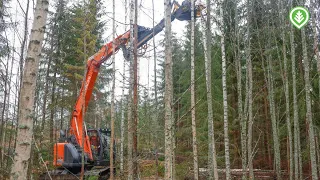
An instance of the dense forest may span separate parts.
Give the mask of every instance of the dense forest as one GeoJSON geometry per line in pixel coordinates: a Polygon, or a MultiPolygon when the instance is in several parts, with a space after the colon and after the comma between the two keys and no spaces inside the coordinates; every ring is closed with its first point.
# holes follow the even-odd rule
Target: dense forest
{"type": "Polygon", "coordinates": [[[42,174],[52,179],[50,172],[57,168],[57,142],[72,143],[79,153],[81,171],[79,175],[71,173],[75,179],[95,179],[86,176],[87,166],[91,161],[86,149],[94,150],[89,129],[108,129],[108,166],[110,179],[263,179],[318,180],[320,176],[320,56],[319,48],[320,36],[320,0],[303,1],[283,0],[212,0],[160,1],[164,8],[161,15],[155,13],[157,1],[147,2],[135,0],[83,0],[79,1],[57,0],[0,0],[0,179],[41,179],[42,174]],[[137,25],[146,18],[154,22],[148,26],[151,34],[157,23],[162,23],[163,32],[139,48],[138,41],[142,33],[137,25]],[[297,6],[303,6],[309,11],[310,21],[300,29],[291,24],[289,17],[290,10],[297,6]],[[176,20],[172,22],[172,15],[177,17],[180,10],[192,17],[184,19],[184,26],[174,30],[176,20]],[[96,65],[98,52],[104,53],[100,58],[106,63],[96,65]],[[64,140],[60,130],[75,135],[64,140]],[[76,115],[84,121],[81,125],[77,124],[76,115]],[[90,79],[99,71],[96,82],[90,79]],[[81,129],[77,136],[72,127],[81,129]],[[145,7],[144,3],[150,3],[151,7],[145,7]]]}

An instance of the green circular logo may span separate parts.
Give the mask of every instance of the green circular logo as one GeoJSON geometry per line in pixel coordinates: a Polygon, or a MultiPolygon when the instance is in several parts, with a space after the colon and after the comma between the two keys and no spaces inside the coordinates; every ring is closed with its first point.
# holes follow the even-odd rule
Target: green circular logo
{"type": "Polygon", "coordinates": [[[300,29],[307,24],[310,18],[310,16],[309,11],[305,8],[300,6],[294,7],[296,8],[291,9],[289,17],[291,22],[296,28],[300,29]]]}

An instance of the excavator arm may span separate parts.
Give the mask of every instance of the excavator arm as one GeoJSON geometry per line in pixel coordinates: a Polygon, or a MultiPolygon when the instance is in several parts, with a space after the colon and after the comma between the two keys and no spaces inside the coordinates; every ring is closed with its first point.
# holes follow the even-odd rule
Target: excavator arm
{"type": "MultiPolygon", "coordinates": [[[[101,64],[106,61],[112,56],[113,52],[113,42],[116,53],[119,49],[127,44],[130,38],[130,31],[127,32],[119,36],[112,41],[106,44],[94,55],[89,58],[87,62],[85,79],[82,83],[81,89],[76,102],[70,123],[69,136],[73,144],[77,144],[79,147],[83,147],[84,152],[89,160],[93,160],[93,156],[90,144],[89,136],[87,135],[87,131],[86,126],[83,120],[85,112],[92,94],[94,88],[95,82],[99,72],[101,64]]],[[[146,28],[138,25],[138,37],[137,41],[139,49],[141,47],[145,44],[152,38],[164,29],[164,18],[153,28],[146,28]]],[[[175,19],[182,20],[188,20],[191,13],[190,7],[188,6],[180,5],[174,1],[173,5],[173,9],[171,17],[171,22],[175,19]]],[[[199,11],[203,11],[203,6],[196,6],[195,14],[199,14],[199,11]]],[[[63,152],[55,152],[55,155],[61,153],[63,152]]],[[[57,163],[55,165],[61,165],[63,164],[55,162],[57,163]]],[[[56,151],[63,151],[58,148],[56,151]]]]}

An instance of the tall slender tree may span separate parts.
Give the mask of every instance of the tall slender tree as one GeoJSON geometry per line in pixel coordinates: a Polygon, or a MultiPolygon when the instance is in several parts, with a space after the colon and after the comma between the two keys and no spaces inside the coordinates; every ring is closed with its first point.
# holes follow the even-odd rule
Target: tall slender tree
{"type": "MultiPolygon", "coordinates": [[[[291,124],[290,111],[290,101],[289,88],[287,60],[287,54],[286,39],[285,34],[286,26],[283,26],[281,35],[282,41],[282,49],[284,69],[283,76],[283,81],[285,90],[286,114],[287,134],[288,138],[289,154],[287,155],[289,163],[289,176],[290,180],[294,179],[293,178],[293,150],[292,143],[293,145],[292,136],[292,132],[291,128],[292,128],[291,124]]],[[[286,24],[285,21],[285,17],[286,15],[284,9],[283,2],[280,0],[279,3],[280,8],[278,9],[280,10],[281,22],[282,25],[286,24]]]]}
{"type": "Polygon", "coordinates": [[[218,179],[218,171],[216,155],[215,141],[214,132],[213,108],[212,99],[212,83],[211,76],[212,78],[211,59],[211,42],[212,38],[211,25],[211,4],[210,0],[206,0],[207,14],[207,18],[205,22],[203,20],[204,25],[205,33],[203,37],[204,52],[205,58],[205,70],[207,98],[208,113],[207,117],[208,123],[208,146],[209,144],[208,153],[208,159],[209,175],[209,180],[218,179]]]}
{"type": "MultiPolygon", "coordinates": [[[[120,138],[120,175],[123,176],[124,166],[124,141],[125,137],[124,136],[125,128],[124,117],[125,119],[124,112],[125,112],[124,103],[125,94],[124,93],[125,89],[126,71],[126,63],[125,58],[123,64],[122,84],[122,88],[121,105],[121,116],[120,135],[121,133],[120,138]]],[[[125,0],[124,4],[125,12],[125,24],[127,24],[127,3],[128,5],[127,0],[125,0]]],[[[125,25],[125,30],[127,27],[127,25],[125,25]]]]}
{"type": "Polygon", "coordinates": [[[14,162],[13,167],[11,171],[11,179],[25,179],[26,176],[27,178],[28,160],[30,157],[32,139],[33,135],[33,122],[34,114],[33,110],[35,90],[36,84],[36,79],[38,71],[39,61],[41,55],[42,43],[44,36],[44,32],[46,23],[49,1],[47,0],[37,0],[35,9],[34,14],[35,19],[34,20],[32,29],[30,37],[30,41],[27,53],[26,64],[25,62],[24,73],[22,80],[19,109],[19,124],[17,136],[17,141],[18,143],[15,152],[14,162]]]}
{"type": "Polygon", "coordinates": [[[253,83],[252,60],[251,59],[251,29],[250,31],[251,23],[251,1],[247,0],[247,39],[246,53],[247,73],[247,80],[248,84],[246,87],[246,95],[248,99],[248,135],[247,133],[248,143],[247,147],[248,149],[248,159],[249,175],[249,179],[254,179],[253,168],[253,158],[254,154],[252,150],[252,146],[253,132],[252,127],[253,129],[253,97],[252,92],[253,94],[253,87],[252,89],[253,83]]]}
{"type": "Polygon", "coordinates": [[[301,32],[302,43],[304,70],[305,89],[306,97],[306,109],[307,107],[306,118],[308,123],[309,139],[310,157],[312,174],[312,178],[313,180],[317,180],[318,178],[317,164],[316,155],[316,151],[315,138],[313,121],[312,116],[312,109],[310,92],[311,88],[309,73],[310,73],[309,61],[307,53],[307,47],[305,33],[305,29],[303,28],[302,27],[301,32]]]}
{"type": "Polygon", "coordinates": [[[226,63],[225,44],[224,19],[223,14],[224,16],[223,5],[224,0],[220,0],[219,4],[220,14],[220,21],[221,29],[220,27],[221,33],[221,41],[222,69],[222,78],[223,98],[223,109],[224,129],[224,137],[225,155],[226,175],[226,179],[228,180],[231,178],[230,175],[230,164],[229,145],[229,140],[228,121],[228,104],[227,85],[226,81],[227,77],[226,63]]]}
{"type": "MultiPolygon", "coordinates": [[[[133,180],[133,175],[134,177],[133,170],[133,143],[133,122],[132,107],[133,105],[132,100],[133,100],[132,96],[133,82],[133,55],[134,54],[130,53],[129,60],[130,64],[129,71],[129,84],[128,103],[128,141],[128,149],[127,147],[128,153],[128,180],[133,180]]],[[[130,34],[132,35],[134,34],[133,29],[134,31],[134,8],[135,8],[134,4],[134,0],[131,0],[129,5],[130,7],[130,34]]],[[[130,36],[130,49],[131,53],[133,49],[134,36],[130,36]]]]}
{"type": "MultiPolygon", "coordinates": [[[[114,136],[115,130],[114,126],[115,120],[115,77],[116,73],[115,64],[115,45],[113,41],[112,48],[113,52],[112,59],[112,70],[113,68],[112,77],[112,81],[111,100],[111,131],[110,150],[110,179],[113,180],[114,180],[114,136]]],[[[113,5],[113,9],[112,14],[113,14],[112,27],[112,38],[114,42],[116,30],[115,27],[115,0],[112,1],[113,5]]]]}
{"type": "MultiPolygon", "coordinates": [[[[195,57],[194,52],[195,54],[194,43],[195,43],[194,36],[195,20],[194,13],[191,13],[191,111],[192,125],[192,129],[193,149],[193,156],[194,170],[193,168],[194,174],[194,179],[197,180],[198,180],[199,176],[198,165],[197,138],[196,127],[196,116],[195,97],[195,57]]],[[[194,8],[195,4],[194,0],[191,0],[191,12],[194,12],[194,8]]]]}
{"type": "MultiPolygon", "coordinates": [[[[267,58],[267,77],[268,97],[269,103],[270,109],[269,107],[271,117],[272,127],[273,143],[274,149],[275,169],[277,175],[277,179],[281,180],[281,168],[280,161],[281,163],[280,152],[280,148],[278,130],[278,123],[276,119],[275,99],[274,96],[274,88],[273,71],[273,67],[271,59],[271,54],[269,54],[267,58]]],[[[271,48],[270,44],[272,44],[269,42],[267,48],[271,48]]],[[[270,40],[271,36],[269,36],[269,40],[270,40]]]]}
{"type": "Polygon", "coordinates": [[[173,111],[172,106],[173,88],[172,73],[172,61],[171,38],[171,1],[169,0],[164,0],[164,4],[165,26],[165,97],[164,101],[165,105],[165,176],[164,176],[166,180],[169,180],[173,179],[173,172],[172,168],[173,164],[172,149],[172,143],[173,139],[172,134],[173,111]]]}

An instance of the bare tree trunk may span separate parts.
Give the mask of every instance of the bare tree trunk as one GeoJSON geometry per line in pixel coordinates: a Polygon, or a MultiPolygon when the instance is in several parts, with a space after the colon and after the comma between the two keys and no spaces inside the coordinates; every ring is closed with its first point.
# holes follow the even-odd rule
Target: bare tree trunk
{"type": "Polygon", "coordinates": [[[314,135],[314,130],[312,118],[312,112],[311,101],[310,92],[311,88],[309,76],[309,60],[307,54],[307,49],[305,33],[305,29],[303,27],[301,31],[302,41],[303,54],[304,72],[305,83],[306,101],[306,106],[307,110],[306,115],[307,120],[309,129],[309,133],[310,153],[311,166],[312,174],[312,179],[314,180],[318,180],[317,167],[316,155],[316,151],[314,135]]]}
{"type": "MultiPolygon", "coordinates": [[[[317,70],[318,74],[319,78],[318,76],[319,92],[320,92],[320,56],[318,46],[318,39],[319,33],[317,29],[317,25],[316,21],[317,17],[317,9],[316,0],[314,0],[313,5],[314,8],[313,9],[312,18],[311,16],[312,20],[312,27],[314,38],[314,47],[313,45],[315,56],[316,56],[317,64],[317,70]]],[[[319,100],[320,98],[320,93],[319,94],[319,100]]]]}
{"type": "Polygon", "coordinates": [[[133,110],[133,159],[133,178],[136,179],[138,178],[138,160],[137,153],[138,155],[137,148],[137,135],[138,115],[138,52],[137,48],[138,38],[138,0],[135,0],[135,4],[134,23],[134,40],[133,57],[134,55],[133,62],[133,110]]]}
{"type": "Polygon", "coordinates": [[[205,60],[206,84],[207,95],[208,117],[208,137],[209,141],[208,156],[209,178],[211,180],[216,179],[214,180],[218,180],[218,172],[216,156],[215,140],[214,135],[214,126],[213,115],[212,94],[212,86],[211,73],[212,69],[211,64],[211,41],[212,37],[211,32],[211,4],[210,6],[211,1],[207,0],[206,2],[207,10],[207,19],[205,23],[205,33],[203,37],[204,50],[205,60]]]}
{"type": "MultiPolygon", "coordinates": [[[[4,154],[4,150],[5,146],[4,145],[6,130],[7,122],[7,118],[5,118],[6,111],[7,113],[9,109],[7,109],[7,103],[10,97],[9,95],[10,91],[8,89],[8,85],[10,85],[9,76],[9,65],[10,53],[8,53],[8,58],[6,64],[3,63],[5,68],[4,83],[4,90],[3,95],[4,93],[3,101],[3,105],[1,115],[1,121],[0,136],[2,140],[1,142],[0,153],[1,153],[0,156],[1,158],[0,167],[3,168],[4,154]]],[[[7,44],[8,52],[9,50],[9,45],[7,44]]],[[[9,102],[8,105],[9,107],[9,102]]]]}
{"type": "Polygon", "coordinates": [[[246,54],[247,54],[247,76],[248,86],[246,86],[246,92],[248,99],[248,136],[247,134],[248,140],[248,159],[249,175],[249,179],[254,179],[253,168],[253,162],[252,164],[253,159],[252,142],[253,137],[252,133],[253,119],[253,111],[252,113],[253,99],[252,95],[253,87],[252,89],[253,83],[252,67],[251,54],[251,44],[250,40],[251,36],[250,29],[251,17],[250,10],[251,12],[250,0],[248,0],[247,3],[247,30],[247,36],[248,38],[246,54]]]}
{"type": "Polygon", "coordinates": [[[228,110],[227,93],[226,74],[226,64],[225,45],[224,25],[223,12],[223,0],[220,0],[220,15],[221,23],[220,21],[221,27],[221,44],[222,64],[222,81],[223,95],[223,99],[224,119],[224,136],[225,154],[226,174],[226,180],[230,180],[230,163],[229,146],[228,127],[228,110]]]}
{"type": "MultiPolygon", "coordinates": [[[[8,81],[9,82],[8,87],[8,96],[7,107],[11,108],[10,107],[10,103],[11,104],[10,100],[12,87],[12,82],[13,72],[14,60],[14,56],[12,56],[11,60],[10,75],[8,81]]],[[[4,147],[5,147],[6,139],[7,139],[5,131],[4,130],[3,134],[1,146],[4,147]]],[[[9,134],[9,142],[8,152],[10,151],[11,137],[11,132],[13,127],[12,123],[10,127],[11,129],[11,130],[9,134]]],[[[7,110],[6,113],[6,125],[4,129],[6,130],[7,128],[8,122],[7,122],[9,118],[9,110],[7,110]]],[[[3,167],[5,161],[2,159],[1,163],[1,167],[4,169],[10,169],[7,167],[3,167]]],[[[5,152],[5,150],[3,147],[1,156],[2,158],[5,152]]],[[[15,43],[13,45],[12,53],[13,52],[15,52],[15,43]]],[[[14,33],[13,42],[14,42],[15,42],[15,35],[14,33]]],[[[6,162],[8,162],[9,158],[10,157],[7,157],[6,162]]],[[[14,121],[14,117],[13,115],[12,122],[14,121]]],[[[9,156],[9,153],[8,154],[9,156]]]]}
{"type": "MultiPolygon", "coordinates": [[[[121,101],[121,119],[120,132],[121,136],[120,143],[120,175],[123,176],[124,170],[124,138],[125,140],[124,133],[125,129],[124,118],[125,118],[124,113],[124,98],[125,82],[126,76],[125,78],[126,68],[126,63],[124,60],[123,65],[123,79],[122,77],[123,83],[121,101]]],[[[127,0],[125,0],[125,5],[124,3],[125,9],[125,24],[127,23],[127,0]]],[[[125,25],[125,29],[127,28],[127,25],[125,25]]]]}
{"type": "Polygon", "coordinates": [[[38,70],[39,60],[41,55],[42,43],[44,36],[44,30],[46,23],[49,0],[37,0],[34,16],[35,17],[30,37],[30,41],[27,53],[27,56],[24,71],[24,75],[22,79],[22,83],[21,92],[19,99],[19,124],[17,136],[17,141],[18,143],[16,148],[14,160],[13,167],[11,171],[11,180],[18,180],[27,178],[28,161],[30,157],[31,146],[33,133],[33,122],[34,114],[33,110],[36,81],[38,70]]]}
{"type": "MultiPolygon", "coordinates": [[[[237,84],[238,104],[238,118],[240,123],[241,131],[241,150],[242,170],[242,179],[245,180],[247,179],[247,128],[246,119],[243,112],[242,91],[242,67],[241,60],[240,41],[239,26],[236,22],[235,28],[236,36],[236,47],[238,47],[234,49],[235,53],[236,64],[237,80],[237,84]]],[[[237,23],[239,19],[237,11],[238,9],[236,5],[235,9],[236,13],[236,21],[237,23]]]]}
{"type": "MultiPolygon", "coordinates": [[[[50,131],[50,153],[51,151],[50,156],[52,159],[53,161],[53,146],[55,141],[54,140],[54,118],[56,107],[55,108],[56,100],[56,84],[57,70],[57,66],[54,67],[54,72],[52,84],[51,95],[51,102],[50,117],[49,121],[50,131]]],[[[55,59],[57,65],[57,58],[56,60],[55,59]]]]}
{"type": "MultiPolygon", "coordinates": [[[[193,160],[194,170],[193,168],[194,175],[194,179],[197,180],[198,180],[199,176],[198,165],[197,138],[196,133],[196,117],[195,97],[195,59],[194,54],[195,52],[194,47],[195,39],[194,41],[195,27],[195,22],[194,13],[191,13],[191,109],[192,127],[193,147],[193,160]]],[[[191,0],[191,12],[194,12],[194,7],[195,3],[194,0],[191,0]]]]}
{"type": "MultiPolygon", "coordinates": [[[[271,55],[268,55],[267,60],[267,79],[268,93],[269,103],[270,109],[269,107],[271,117],[272,127],[273,143],[274,149],[275,169],[277,177],[277,179],[281,180],[281,168],[280,161],[281,163],[280,154],[280,149],[279,140],[277,123],[276,116],[275,103],[274,98],[274,94],[273,75],[272,76],[273,70],[272,69],[271,55]]],[[[271,48],[270,46],[267,48],[271,48]]]]}
{"type": "MultiPolygon", "coordinates": [[[[115,45],[113,41],[112,48],[113,52],[112,59],[112,66],[113,70],[112,75],[112,81],[111,100],[111,132],[110,149],[110,179],[113,180],[114,180],[114,131],[115,113],[115,74],[116,76],[115,67],[115,45]]],[[[115,36],[115,30],[116,32],[115,25],[115,0],[112,1],[113,5],[113,9],[112,14],[113,14],[112,23],[112,38],[114,42],[115,36]]]]}
{"type": "Polygon", "coordinates": [[[172,134],[172,121],[173,117],[172,100],[173,93],[172,70],[172,61],[171,38],[171,5],[170,0],[166,0],[164,1],[165,27],[165,101],[165,155],[165,174],[164,178],[167,180],[172,180],[173,178],[172,165],[173,165],[172,148],[172,143],[173,139],[172,134]]]}
{"type": "Polygon", "coordinates": [[[130,40],[130,55],[129,59],[130,63],[129,72],[130,75],[129,80],[129,85],[128,104],[128,149],[128,180],[133,180],[133,143],[133,127],[132,108],[132,98],[133,78],[133,56],[132,52],[133,48],[133,41],[134,43],[133,35],[134,11],[134,1],[132,0],[130,2],[130,35],[131,33],[130,40]]]}
{"type": "MultiPolygon", "coordinates": [[[[317,63],[318,82],[319,88],[319,95],[318,100],[320,100],[320,56],[318,46],[319,45],[318,42],[319,33],[317,29],[317,27],[318,29],[316,20],[317,18],[317,7],[316,0],[313,3],[313,8],[314,6],[313,13],[312,22],[312,26],[314,37],[314,44],[313,46],[316,59],[317,63]]],[[[320,164],[320,153],[319,140],[320,136],[315,135],[317,138],[318,136],[316,147],[317,154],[318,160],[317,158],[318,167],[320,164]]],[[[318,176],[320,176],[320,172],[319,172],[318,176]]],[[[319,167],[317,168],[320,170],[319,167]]]]}
{"type": "MultiPolygon", "coordinates": [[[[153,116],[154,120],[155,128],[158,132],[160,130],[158,122],[158,107],[157,82],[157,60],[156,49],[155,36],[153,36],[153,42],[154,68],[154,96],[155,100],[154,105],[154,114],[153,116]]],[[[156,178],[154,179],[158,180],[159,173],[158,172],[158,166],[159,168],[158,159],[158,144],[159,142],[158,133],[155,133],[154,139],[155,149],[156,168],[157,169],[156,174],[156,178]]],[[[152,0],[152,10],[153,30],[153,34],[155,34],[154,30],[155,24],[155,17],[154,8],[155,10],[154,4],[154,0],[152,0]]]]}
{"type": "MultiPolygon", "coordinates": [[[[28,20],[29,8],[30,0],[27,0],[27,5],[25,13],[24,22],[24,34],[20,50],[19,69],[20,67],[20,90],[23,82],[22,81],[23,74],[22,71],[23,73],[24,56],[25,49],[26,43],[28,36],[28,20]]],[[[19,95],[20,97],[20,93],[21,93],[19,89],[19,95]]]]}
{"type": "MultiPolygon", "coordinates": [[[[47,99],[49,91],[49,81],[51,68],[51,64],[53,57],[53,50],[54,44],[53,40],[54,34],[54,28],[56,28],[56,26],[54,24],[52,31],[50,49],[48,61],[46,72],[45,83],[43,99],[42,114],[42,119],[40,133],[41,131],[40,144],[40,149],[42,149],[42,147],[43,143],[42,143],[44,136],[44,130],[46,114],[47,104],[47,99]]],[[[55,23],[56,25],[56,22],[55,23]]]]}
{"type": "MultiPolygon", "coordinates": [[[[299,122],[298,108],[297,95],[296,75],[295,54],[294,34],[293,25],[291,25],[290,30],[290,42],[291,50],[292,76],[292,80],[293,100],[293,111],[294,131],[294,169],[295,167],[294,174],[295,180],[296,180],[300,179],[300,175],[303,173],[300,170],[299,165],[302,163],[300,162],[299,164],[300,151],[300,138],[299,133],[300,135],[299,122]]],[[[291,6],[292,8],[292,3],[291,6]]]]}
{"type": "Polygon", "coordinates": [[[292,145],[293,143],[292,136],[290,112],[290,102],[289,87],[288,76],[287,57],[287,51],[286,44],[285,31],[286,29],[284,25],[286,24],[285,21],[285,16],[283,3],[281,0],[279,1],[280,5],[280,9],[281,13],[280,12],[282,23],[280,23],[284,26],[282,30],[281,37],[282,35],[282,49],[283,57],[284,69],[283,78],[285,89],[286,112],[286,119],[288,138],[288,146],[289,152],[287,155],[289,163],[289,176],[290,180],[294,179],[293,178],[293,149],[292,145]]]}

